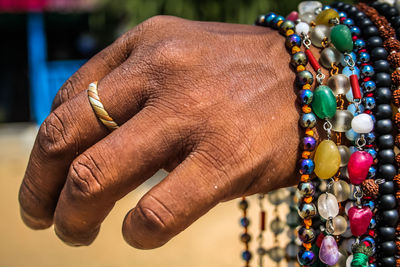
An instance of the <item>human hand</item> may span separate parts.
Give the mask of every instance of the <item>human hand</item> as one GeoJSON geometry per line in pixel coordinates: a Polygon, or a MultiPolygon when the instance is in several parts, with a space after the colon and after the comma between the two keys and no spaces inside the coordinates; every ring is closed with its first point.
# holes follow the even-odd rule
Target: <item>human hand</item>
{"type": "Polygon", "coordinates": [[[22,219],[32,229],[48,229],[54,222],[56,234],[69,245],[89,245],[98,234],[102,222],[118,200],[141,184],[161,168],[172,171],[162,182],[151,189],[126,216],[123,225],[123,234],[127,242],[134,247],[148,249],[161,246],[220,202],[247,195],[268,191],[295,184],[299,142],[298,115],[293,87],[294,73],[289,67],[290,58],[284,48],[284,38],[274,31],[260,27],[241,25],[189,21],[173,17],[159,16],[150,19],[125,34],[110,46],[94,57],[66,82],[57,95],[53,104],[53,111],[41,126],[33,148],[19,196],[22,219]],[[97,80],[100,97],[106,109],[121,127],[110,134],[96,117],[89,103],[86,90],[89,84],[97,80]]]}

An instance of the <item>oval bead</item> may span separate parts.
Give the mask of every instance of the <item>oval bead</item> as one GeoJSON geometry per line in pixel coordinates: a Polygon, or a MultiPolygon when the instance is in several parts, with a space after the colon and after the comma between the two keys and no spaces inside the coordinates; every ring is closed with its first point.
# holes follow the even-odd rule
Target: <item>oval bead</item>
{"type": "Polygon", "coordinates": [[[339,151],[336,145],[333,141],[329,140],[323,140],[318,146],[315,153],[314,160],[315,167],[314,171],[317,176],[322,179],[328,179],[335,175],[339,168],[341,160],[339,151]]]}
{"type": "Polygon", "coordinates": [[[342,167],[347,166],[349,159],[351,155],[350,149],[347,146],[343,145],[339,145],[338,148],[340,154],[341,160],[340,167],[342,167]]]}
{"type": "Polygon", "coordinates": [[[312,13],[314,13],[317,8],[322,8],[322,3],[318,1],[301,1],[298,6],[298,10],[299,14],[312,13]]]}
{"type": "MultiPolygon", "coordinates": [[[[344,95],[349,91],[351,87],[349,78],[345,75],[341,74],[337,74],[330,77],[327,81],[327,86],[333,91],[334,95],[344,95]]],[[[321,52],[321,56],[322,58],[322,54],[321,52]]]]}
{"type": "Polygon", "coordinates": [[[336,110],[336,112],[333,118],[330,120],[332,124],[332,130],[336,131],[337,132],[345,132],[351,129],[351,123],[354,116],[353,115],[350,111],[346,110],[336,110]]]}
{"type": "Polygon", "coordinates": [[[322,85],[320,86],[319,86],[315,89],[313,97],[312,106],[314,112],[319,118],[323,119],[327,118],[331,118],[335,115],[336,111],[336,99],[331,89],[327,86],[322,85]]]}
{"type": "Polygon", "coordinates": [[[329,193],[324,193],[319,196],[318,201],[318,212],[321,217],[327,220],[330,218],[333,218],[337,216],[339,212],[339,208],[337,199],[336,198],[333,194],[329,193]]]}
{"type": "Polygon", "coordinates": [[[300,22],[295,26],[295,30],[297,34],[301,36],[304,35],[308,35],[309,31],[310,31],[310,27],[309,24],[308,24],[304,22],[300,22]]]}
{"type": "Polygon", "coordinates": [[[369,207],[358,208],[357,206],[353,206],[355,207],[350,208],[348,212],[348,214],[350,225],[351,230],[354,236],[360,236],[364,234],[367,230],[373,216],[373,214],[369,207]]]}
{"type": "Polygon", "coordinates": [[[321,24],[329,26],[333,25],[335,23],[332,21],[336,20],[339,21],[339,16],[338,12],[333,9],[328,9],[321,11],[317,16],[315,22],[317,25],[321,25],[321,24]]]}
{"type": "Polygon", "coordinates": [[[316,17],[314,13],[304,13],[299,15],[299,19],[303,22],[310,24],[311,22],[315,20],[315,16],[316,17]]]}
{"type": "Polygon", "coordinates": [[[350,157],[347,168],[348,168],[349,178],[351,183],[355,185],[361,184],[367,177],[369,169],[373,163],[373,158],[370,153],[369,153],[365,151],[355,151],[350,157]]]}
{"type": "Polygon", "coordinates": [[[340,256],[339,250],[335,239],[333,236],[328,235],[323,238],[320,248],[319,255],[320,260],[324,263],[330,266],[332,266],[336,264],[339,260],[340,256]]]}
{"type": "Polygon", "coordinates": [[[349,198],[350,194],[350,187],[348,183],[342,180],[338,180],[338,181],[333,182],[332,188],[332,192],[336,197],[338,202],[342,202],[347,200],[349,198]]]}
{"type": "Polygon", "coordinates": [[[331,41],[336,48],[338,50],[343,53],[348,52],[346,53],[350,53],[353,49],[353,43],[352,36],[351,32],[347,26],[343,25],[335,25],[331,30],[330,36],[331,40],[331,41]]]}
{"type": "Polygon", "coordinates": [[[343,56],[336,48],[332,47],[327,47],[322,50],[319,60],[322,66],[328,69],[332,68],[332,64],[338,65],[341,61],[343,56]]]}
{"type": "Polygon", "coordinates": [[[329,27],[325,25],[316,25],[312,30],[310,36],[311,41],[313,45],[320,48],[323,47],[323,41],[325,40],[329,41],[330,39],[330,31],[331,31],[330,27],[329,27]]]}
{"type": "Polygon", "coordinates": [[[374,123],[372,117],[369,115],[365,113],[363,113],[354,117],[351,122],[351,126],[353,130],[357,133],[361,134],[365,134],[368,133],[372,131],[374,127],[374,123]]]}
{"type": "Polygon", "coordinates": [[[333,225],[334,231],[333,235],[340,235],[346,232],[347,228],[347,220],[342,216],[336,216],[333,220],[333,225]]]}

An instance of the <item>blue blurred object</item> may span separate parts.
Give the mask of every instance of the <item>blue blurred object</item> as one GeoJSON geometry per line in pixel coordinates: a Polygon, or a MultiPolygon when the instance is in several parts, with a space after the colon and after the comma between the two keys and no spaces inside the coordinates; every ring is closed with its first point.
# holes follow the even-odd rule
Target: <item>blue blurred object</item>
{"type": "Polygon", "coordinates": [[[50,111],[52,102],[57,92],[66,80],[85,63],[85,60],[74,60],[52,61],[47,61],[47,49],[43,13],[32,13],[28,15],[27,35],[28,33],[28,62],[30,78],[30,89],[31,113],[35,122],[40,125],[48,115],[50,111]]]}

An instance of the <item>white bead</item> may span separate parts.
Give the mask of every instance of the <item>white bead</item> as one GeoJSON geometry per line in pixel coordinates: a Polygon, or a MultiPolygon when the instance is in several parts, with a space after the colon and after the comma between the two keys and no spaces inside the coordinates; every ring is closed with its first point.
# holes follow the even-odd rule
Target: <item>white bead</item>
{"type": "Polygon", "coordinates": [[[330,37],[331,28],[325,25],[322,24],[320,25],[315,26],[311,32],[310,38],[313,45],[317,47],[322,47],[322,42],[327,38],[329,41],[330,37]]]}
{"type": "Polygon", "coordinates": [[[316,16],[314,13],[304,13],[299,15],[299,19],[304,22],[309,24],[313,21],[315,20],[316,16]]]}
{"type": "Polygon", "coordinates": [[[374,127],[374,123],[372,118],[370,115],[363,113],[354,117],[351,123],[352,129],[357,133],[364,134],[368,133],[372,131],[374,127]]]}
{"type": "Polygon", "coordinates": [[[307,23],[303,22],[301,22],[297,24],[295,28],[296,33],[301,36],[303,35],[307,35],[309,33],[310,27],[307,23]]]}
{"type": "Polygon", "coordinates": [[[339,211],[338,201],[334,195],[330,193],[325,193],[321,195],[320,195],[318,199],[318,211],[321,217],[327,220],[327,219],[336,217],[338,215],[339,211]]]}
{"type": "Polygon", "coordinates": [[[298,10],[299,14],[312,13],[314,14],[315,10],[322,7],[322,3],[318,1],[302,1],[298,6],[298,10]]]}

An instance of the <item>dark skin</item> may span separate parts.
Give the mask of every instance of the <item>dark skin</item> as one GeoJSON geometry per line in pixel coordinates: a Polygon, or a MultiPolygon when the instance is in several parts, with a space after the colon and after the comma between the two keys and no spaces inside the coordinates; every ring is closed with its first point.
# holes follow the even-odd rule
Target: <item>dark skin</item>
{"type": "Polygon", "coordinates": [[[55,98],[52,112],[40,128],[19,193],[22,220],[32,229],[45,229],[54,224],[56,234],[69,245],[89,245],[96,238],[102,222],[116,202],[145,181],[161,168],[171,171],[164,180],[149,191],[125,217],[122,229],[125,240],[135,248],[148,249],[160,247],[220,202],[246,195],[269,191],[295,184],[299,176],[296,171],[300,133],[298,125],[299,114],[293,82],[296,74],[289,67],[290,57],[284,46],[284,38],[274,30],[253,26],[189,21],[173,17],[157,16],[146,21],[121,37],[110,46],[94,57],[66,82],[55,98]],[[121,127],[111,134],[97,119],[88,101],[86,90],[89,84],[97,80],[100,97],[106,109],[121,127]]]}

